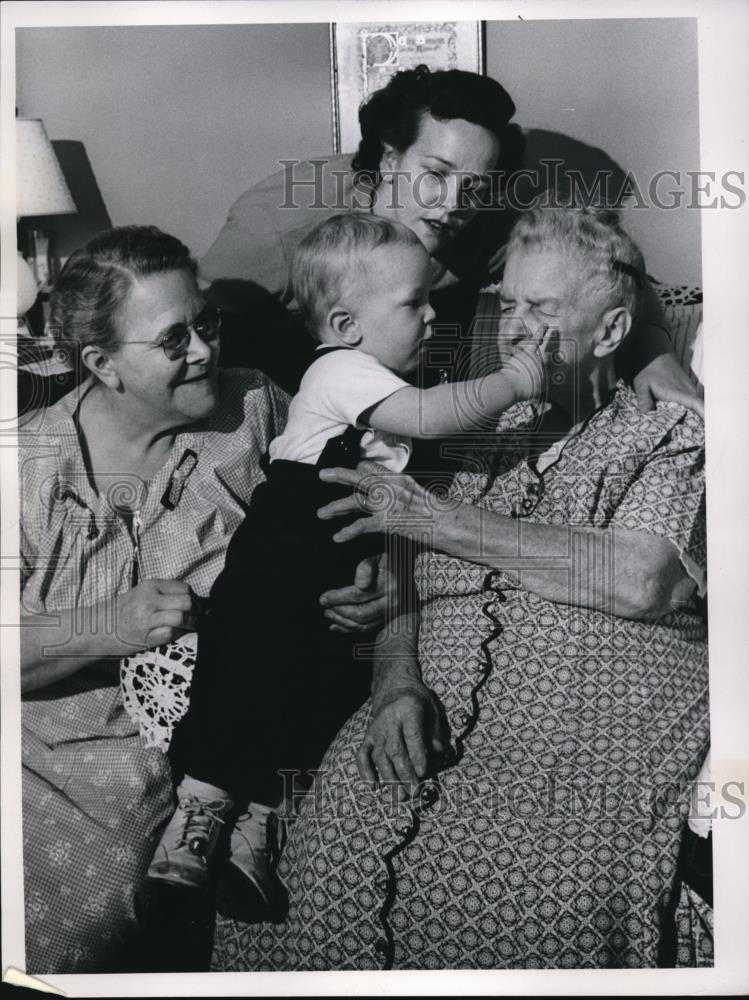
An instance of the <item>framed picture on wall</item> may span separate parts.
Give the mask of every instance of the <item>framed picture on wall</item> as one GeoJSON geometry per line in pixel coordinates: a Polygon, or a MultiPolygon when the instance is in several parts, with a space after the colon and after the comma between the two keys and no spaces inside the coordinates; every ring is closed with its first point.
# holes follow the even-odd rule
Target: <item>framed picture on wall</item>
{"type": "Polygon", "coordinates": [[[330,34],[333,135],[334,151],[347,153],[355,151],[359,140],[358,111],[361,104],[370,94],[384,86],[396,72],[423,64],[434,70],[460,69],[484,73],[484,23],[479,21],[436,21],[383,23],[343,22],[331,25],[330,34]]]}

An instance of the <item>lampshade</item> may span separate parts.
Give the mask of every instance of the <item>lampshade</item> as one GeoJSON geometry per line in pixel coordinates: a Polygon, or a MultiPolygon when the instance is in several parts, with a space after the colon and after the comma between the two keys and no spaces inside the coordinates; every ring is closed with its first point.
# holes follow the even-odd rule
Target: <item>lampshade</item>
{"type": "Polygon", "coordinates": [[[76,206],[72,198],[53,148],[41,119],[16,118],[17,212],[17,217],[71,213],[76,212],[76,206]]]}

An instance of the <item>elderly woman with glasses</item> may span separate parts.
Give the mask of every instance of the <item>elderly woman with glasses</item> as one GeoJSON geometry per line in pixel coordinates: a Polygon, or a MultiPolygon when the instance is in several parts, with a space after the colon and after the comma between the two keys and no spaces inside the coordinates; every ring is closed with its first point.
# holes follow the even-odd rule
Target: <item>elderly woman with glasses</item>
{"type": "MultiPolygon", "coordinates": [[[[171,774],[164,754],[144,741],[126,709],[120,689],[120,658],[165,644],[193,630],[200,605],[222,567],[231,536],[243,519],[254,487],[263,479],[259,460],[286,420],[286,398],[256,372],[217,369],[219,314],[204,301],[195,279],[196,267],[186,247],[153,227],[123,227],[100,235],[72,255],[58,281],[53,298],[53,321],[76,352],[89,378],[50,409],[26,417],[20,431],[23,782],[27,968],[30,973],[142,970],[135,915],[135,890],[152,855],[158,833],[173,810],[171,774]]],[[[380,619],[385,600],[371,591],[368,604],[351,607],[351,587],[330,596],[339,613],[380,619]]]]}

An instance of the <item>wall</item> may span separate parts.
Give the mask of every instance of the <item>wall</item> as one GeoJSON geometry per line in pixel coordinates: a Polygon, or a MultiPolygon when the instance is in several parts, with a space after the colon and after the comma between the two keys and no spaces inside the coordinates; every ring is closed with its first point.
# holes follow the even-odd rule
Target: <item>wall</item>
{"type": "Polygon", "coordinates": [[[21,115],[43,118],[50,138],[82,141],[113,224],[152,223],[179,237],[199,256],[207,249],[225,220],[230,203],[253,182],[277,169],[279,157],[304,157],[322,154],[331,148],[330,86],[327,24],[17,29],[17,106],[21,115]]]}
{"type": "MultiPolygon", "coordinates": [[[[508,89],[517,106],[517,120],[526,128],[549,129],[602,149],[626,171],[632,171],[640,187],[646,190],[651,177],[659,170],[699,170],[697,32],[695,19],[659,19],[490,22],[487,26],[487,70],[508,89]]],[[[626,213],[625,225],[643,250],[650,273],[665,283],[701,283],[700,212],[684,207],[672,210],[634,208],[626,213]]],[[[660,189],[665,202],[668,185],[666,181],[660,189]]]]}
{"type": "MultiPolygon", "coordinates": [[[[329,152],[331,142],[328,26],[324,24],[22,29],[17,30],[17,103],[20,114],[43,118],[51,138],[82,142],[113,223],[151,222],[182,238],[199,256],[209,247],[233,200],[252,183],[274,170],[280,157],[304,157],[329,152]]],[[[696,29],[694,20],[490,21],[487,28],[487,69],[513,94],[522,126],[559,132],[601,149],[645,183],[657,169],[698,169],[696,29]]],[[[626,223],[645,251],[650,273],[668,282],[700,282],[700,232],[698,211],[633,210],[626,223]]]]}

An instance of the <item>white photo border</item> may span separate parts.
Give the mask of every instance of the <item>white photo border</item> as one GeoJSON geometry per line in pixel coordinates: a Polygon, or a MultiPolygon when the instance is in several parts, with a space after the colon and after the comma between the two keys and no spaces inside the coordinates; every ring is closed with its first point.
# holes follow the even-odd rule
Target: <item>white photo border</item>
{"type": "MultiPolygon", "coordinates": [[[[354,20],[445,18],[459,10],[461,20],[696,17],[698,22],[701,170],[749,169],[749,70],[744,43],[749,29],[749,6],[742,0],[607,0],[606,4],[572,0],[509,0],[501,4],[487,0],[414,0],[340,0],[336,2],[221,2],[5,2],[0,10],[2,29],[2,181],[0,188],[2,247],[0,327],[4,344],[11,344],[15,331],[15,196],[13,118],[15,91],[15,26],[337,22],[354,20]]],[[[714,779],[744,782],[744,804],[749,786],[749,672],[746,665],[747,594],[749,466],[744,457],[749,436],[749,337],[743,328],[749,313],[749,217],[745,203],[739,211],[718,207],[702,216],[709,561],[710,681],[714,779]]],[[[512,994],[517,995],[614,995],[741,994],[749,989],[749,865],[747,861],[749,811],[739,819],[715,822],[715,965],[712,969],[652,970],[407,972],[403,973],[217,973],[170,975],[49,975],[40,978],[71,996],[418,995],[512,994]]],[[[18,519],[16,453],[12,433],[0,438],[0,514],[3,532],[0,553],[1,728],[2,852],[2,969],[24,967],[22,888],[18,607],[18,519]]],[[[0,428],[9,426],[15,415],[16,395],[12,351],[6,348],[0,360],[0,428]]]]}

